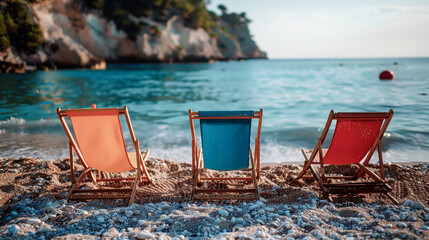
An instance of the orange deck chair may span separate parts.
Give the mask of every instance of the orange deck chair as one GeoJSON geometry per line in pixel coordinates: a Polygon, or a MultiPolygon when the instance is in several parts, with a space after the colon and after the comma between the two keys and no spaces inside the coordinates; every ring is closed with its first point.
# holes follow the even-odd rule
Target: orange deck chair
{"type": "Polygon", "coordinates": [[[138,185],[140,181],[152,182],[144,164],[149,155],[150,149],[143,152],[140,151],[139,141],[136,138],[132,126],[127,107],[121,108],[104,108],[96,109],[93,103],[93,109],[69,109],[65,110],[57,109],[58,116],[62,124],[69,139],[70,162],[72,187],[68,196],[67,200],[105,199],[105,198],[120,199],[129,199],[129,205],[133,204],[138,185]],[[113,187],[107,188],[100,187],[97,189],[79,189],[80,185],[87,175],[94,183],[101,182],[113,182],[120,183],[120,188],[113,187]],[[135,152],[131,153],[127,153],[121,125],[120,115],[124,115],[128,126],[135,152]],[[136,176],[131,178],[118,178],[102,177],[102,172],[111,173],[119,173],[137,169],[136,176]],[[81,163],[84,167],[84,170],[76,181],[75,175],[74,160],[74,152],[76,153],[81,163]],[[133,181],[132,187],[126,188],[123,187],[123,181],[133,181]],[[65,117],[70,119],[73,132],[71,131],[65,117]],[[96,177],[93,170],[98,172],[96,177]]]}
{"type": "Polygon", "coordinates": [[[322,192],[325,197],[332,201],[329,194],[370,193],[381,193],[387,196],[394,204],[400,203],[389,192],[393,189],[385,182],[384,168],[382,155],[381,140],[393,115],[392,109],[386,113],[382,112],[364,113],[355,113],[339,112],[335,113],[331,110],[327,122],[320,138],[314,150],[308,150],[302,149],[305,160],[303,169],[294,181],[303,178],[315,179],[320,187],[322,192]],[[355,163],[359,168],[353,176],[326,175],[324,167],[328,164],[337,165],[350,165],[355,163]],[[369,162],[377,147],[378,153],[380,174],[377,174],[368,168],[369,162]],[[336,120],[336,126],[332,140],[328,149],[323,149],[322,147],[331,124],[333,120],[336,120]],[[329,179],[346,179],[350,182],[342,183],[329,183],[329,179]],[[367,181],[355,181],[361,177],[365,177],[367,181]],[[309,169],[313,175],[304,176],[309,169]],[[314,164],[320,165],[320,169],[315,169],[314,164]]]}
{"type": "Polygon", "coordinates": [[[189,116],[192,138],[192,164],[193,186],[191,197],[191,201],[195,199],[208,200],[225,200],[229,199],[242,200],[259,199],[259,193],[257,179],[259,179],[260,157],[260,136],[263,112],[261,108],[260,111],[205,111],[193,112],[189,109],[189,116]],[[243,171],[242,176],[228,177],[224,176],[214,177],[201,176],[201,172],[202,168],[218,171],[234,171],[239,170],[243,171]],[[255,143],[255,151],[254,153],[250,145],[252,119],[258,119],[258,128],[255,143]],[[197,140],[194,125],[194,120],[200,120],[201,144],[201,148],[198,150],[197,140]],[[203,182],[216,187],[209,187],[199,188],[198,185],[203,182]],[[242,188],[246,186],[238,182],[243,182],[253,184],[253,188],[242,188]]]}

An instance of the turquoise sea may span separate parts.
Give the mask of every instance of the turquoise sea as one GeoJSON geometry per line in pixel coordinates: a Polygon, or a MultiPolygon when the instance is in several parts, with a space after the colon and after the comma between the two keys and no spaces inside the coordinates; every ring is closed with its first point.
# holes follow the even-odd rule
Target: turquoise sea
{"type": "Polygon", "coordinates": [[[143,149],[151,148],[151,157],[190,162],[191,154],[188,109],[195,110],[264,110],[262,129],[261,161],[267,163],[302,162],[300,147],[314,148],[331,108],[335,111],[383,111],[394,110],[394,115],[383,141],[384,158],[388,162],[429,162],[429,58],[395,59],[266,60],[254,60],[235,62],[168,64],[109,64],[107,70],[78,70],[38,71],[25,74],[0,74],[0,157],[15,157],[28,156],[51,160],[68,156],[67,139],[56,114],[56,108],[88,108],[93,102],[99,107],[128,106],[135,131],[143,149]],[[393,81],[379,81],[378,76],[383,69],[393,70],[397,78],[393,81]]]}

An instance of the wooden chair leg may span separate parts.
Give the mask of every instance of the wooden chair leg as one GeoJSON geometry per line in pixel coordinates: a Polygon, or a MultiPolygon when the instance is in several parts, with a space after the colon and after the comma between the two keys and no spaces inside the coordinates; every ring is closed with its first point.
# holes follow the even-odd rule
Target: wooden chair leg
{"type": "Polygon", "coordinates": [[[201,147],[197,155],[195,164],[196,168],[195,170],[195,174],[193,178],[193,183],[192,190],[190,198],[191,203],[193,201],[195,196],[197,184],[200,182],[199,170],[201,162],[203,158],[202,149],[202,147],[201,147]]]}
{"type": "Polygon", "coordinates": [[[314,167],[310,165],[310,169],[320,188],[322,192],[322,195],[330,201],[332,201],[332,200],[327,192],[326,192],[323,181],[321,177],[317,171],[314,167]]]}
{"type": "Polygon", "coordinates": [[[380,176],[384,181],[385,179],[384,167],[382,155],[381,141],[380,141],[377,146],[378,150],[379,163],[380,169],[380,176]]]}
{"type": "Polygon", "coordinates": [[[145,161],[147,160],[150,153],[150,149],[147,149],[145,152],[141,153],[141,159],[140,165],[140,169],[145,176],[144,178],[149,182],[147,183],[151,183],[152,181],[150,176],[147,170],[145,165],[145,161]],[[144,156],[142,156],[143,155],[144,153],[144,156]]]}
{"type": "Polygon", "coordinates": [[[399,205],[399,201],[395,198],[389,193],[384,193],[395,205],[399,205]]]}
{"type": "Polygon", "coordinates": [[[68,202],[71,196],[72,196],[74,191],[78,188],[80,184],[88,173],[90,173],[91,169],[92,168],[86,168],[79,177],[77,181],[72,185],[71,189],[67,198],[67,200],[68,202]]]}
{"type": "MultiPolygon", "coordinates": [[[[200,147],[199,152],[197,156],[196,168],[198,169],[203,166],[203,163],[204,159],[203,158],[202,147],[200,147]]],[[[197,174],[197,170],[196,169],[196,174],[195,174],[197,178],[197,184],[200,183],[201,180],[199,174],[197,174]]]]}
{"type": "MultiPolygon", "coordinates": [[[[142,168],[144,169],[143,165],[142,167],[143,161],[142,154],[140,151],[140,149],[139,140],[136,140],[136,146],[137,168],[137,173],[133,184],[132,191],[130,197],[128,206],[130,206],[133,204],[138,186],[139,183],[141,178],[141,174],[142,168]]],[[[148,154],[144,155],[147,156],[147,155],[148,154]]]]}
{"type": "Polygon", "coordinates": [[[135,180],[134,181],[131,194],[130,197],[129,203],[128,206],[131,206],[134,202],[138,186],[140,177],[140,170],[137,170],[137,172],[138,172],[135,180]]]}
{"type": "Polygon", "coordinates": [[[198,182],[199,174],[199,170],[198,166],[195,170],[195,175],[193,181],[192,192],[190,197],[190,201],[192,202],[194,198],[195,194],[196,187],[198,182]]]}
{"type": "Polygon", "coordinates": [[[301,149],[301,153],[302,153],[305,159],[302,171],[300,172],[296,178],[292,179],[293,180],[289,183],[293,183],[298,180],[302,178],[309,169],[310,169],[311,165],[310,159],[308,157],[306,153],[307,150],[305,149],[301,149]]]}
{"type": "Polygon", "coordinates": [[[72,143],[70,141],[69,145],[70,161],[71,178],[71,182],[74,183],[75,183],[76,178],[75,174],[74,161],[74,156],[72,143]]]}
{"type": "MultiPolygon", "coordinates": [[[[132,188],[132,192],[131,192],[129,201],[128,206],[130,206],[133,204],[135,197],[139,182],[141,178],[141,163],[142,157],[141,153],[139,154],[140,150],[138,146],[138,150],[136,154],[139,155],[139,156],[137,160],[138,167],[137,165],[137,171],[132,188]]],[[[138,140],[137,141],[138,143],[138,140]]]]}
{"type": "Polygon", "coordinates": [[[256,177],[255,166],[254,158],[253,153],[251,147],[250,149],[250,158],[252,159],[250,159],[252,170],[252,174],[255,190],[255,192],[257,200],[260,200],[259,189],[256,177]]]}
{"type": "Polygon", "coordinates": [[[323,159],[323,155],[322,151],[319,151],[319,156],[320,168],[321,176],[321,180],[323,184],[326,183],[325,172],[323,159]]]}

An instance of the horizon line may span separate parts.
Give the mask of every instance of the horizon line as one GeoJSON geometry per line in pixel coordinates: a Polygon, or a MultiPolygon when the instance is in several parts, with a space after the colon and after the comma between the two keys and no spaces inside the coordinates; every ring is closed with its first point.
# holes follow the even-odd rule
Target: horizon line
{"type": "Polygon", "coordinates": [[[351,59],[349,60],[358,59],[402,59],[421,58],[429,58],[429,56],[397,56],[395,57],[285,57],[273,58],[267,57],[267,60],[331,60],[342,59],[346,60],[351,59]]]}

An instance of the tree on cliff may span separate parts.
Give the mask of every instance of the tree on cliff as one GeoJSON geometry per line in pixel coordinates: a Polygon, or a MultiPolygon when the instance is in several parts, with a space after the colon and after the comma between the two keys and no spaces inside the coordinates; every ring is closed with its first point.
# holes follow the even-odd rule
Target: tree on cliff
{"type": "Polygon", "coordinates": [[[222,13],[222,14],[226,14],[227,10],[227,9],[224,5],[220,4],[218,6],[219,11],[220,9],[222,13]]]}
{"type": "Polygon", "coordinates": [[[4,50],[10,47],[10,42],[18,50],[23,51],[26,53],[33,54],[37,52],[38,48],[43,42],[43,35],[41,30],[38,24],[31,21],[30,16],[25,5],[21,1],[17,0],[17,1],[8,2],[3,10],[0,10],[0,50],[4,50]]]}
{"type": "Polygon", "coordinates": [[[84,9],[94,9],[101,10],[104,17],[115,22],[117,27],[127,33],[128,37],[132,40],[135,40],[137,35],[143,30],[150,31],[152,29],[142,22],[133,20],[132,21],[131,16],[138,17],[146,17],[158,23],[166,23],[169,18],[176,15],[182,17],[186,25],[195,29],[202,28],[207,31],[211,31],[218,26],[218,18],[213,18],[209,11],[208,12],[204,0],[108,0],[75,0],[75,1],[83,4],[84,9]]]}
{"type": "Polygon", "coordinates": [[[0,13],[0,51],[3,51],[10,47],[10,42],[8,38],[7,26],[6,25],[3,13],[1,11],[0,13]]]}

